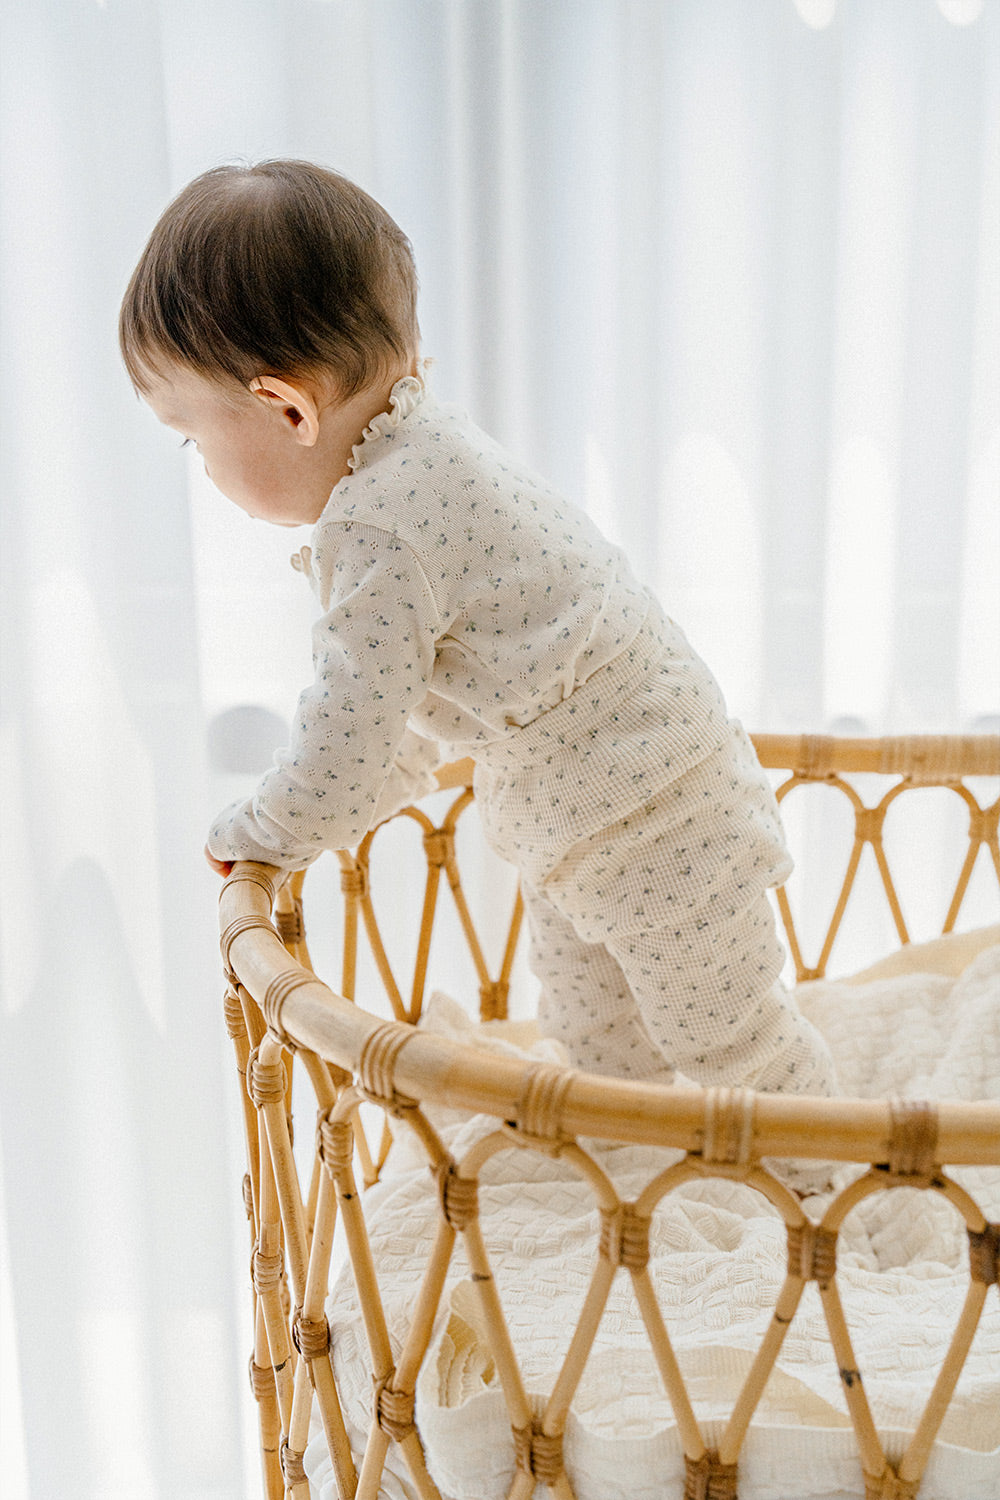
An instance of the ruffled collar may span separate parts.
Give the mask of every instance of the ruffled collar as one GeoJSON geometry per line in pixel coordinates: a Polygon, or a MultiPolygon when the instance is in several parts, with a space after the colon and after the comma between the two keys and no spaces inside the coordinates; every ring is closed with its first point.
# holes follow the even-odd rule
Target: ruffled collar
{"type": "Polygon", "coordinates": [[[352,473],[366,467],[384,453],[387,447],[395,442],[399,425],[420,405],[426,394],[426,387],[421,376],[408,375],[397,381],[391,389],[388,410],[374,418],[364,430],[360,441],[353,446],[349,466],[352,473]]]}

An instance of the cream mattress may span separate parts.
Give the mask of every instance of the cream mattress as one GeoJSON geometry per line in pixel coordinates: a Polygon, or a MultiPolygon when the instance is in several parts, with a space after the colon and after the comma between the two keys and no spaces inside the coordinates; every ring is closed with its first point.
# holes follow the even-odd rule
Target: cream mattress
{"type": "MultiPolygon", "coordinates": [[[[799,1000],[830,1040],[845,1094],[1000,1100],[1000,946],[987,947],[955,974],[979,944],[944,940],[913,953],[923,971],[909,974],[900,960],[857,980],[801,986],[799,1000]]],[[[899,1455],[925,1403],[955,1325],[969,1279],[966,1235],[956,1212],[936,1194],[898,1190],[869,1199],[852,1212],[841,1233],[837,1276],[868,1397],[890,1459],[899,1455]]],[[[766,1325],[785,1271],[785,1230],[774,1210],[750,1188],[717,1180],[689,1185],[666,1198],[652,1223],[650,1267],[672,1341],[707,1441],[717,1440],[766,1325]]],[[[592,1270],[597,1219],[590,1191],[565,1164],[512,1149],[490,1163],[479,1200],[484,1233],[528,1391],[540,1401],[558,1370],[592,1270]]],[[[683,1453],[626,1273],[620,1271],[570,1414],[564,1457],[578,1500],[654,1500],[683,1491],[683,1453]]],[[[787,1500],[791,1480],[797,1500],[852,1500],[865,1494],[839,1379],[815,1285],[809,1284],[740,1456],[740,1500],[787,1500]]],[[[514,1475],[509,1420],[479,1319],[465,1255],[458,1246],[417,1395],[417,1417],[431,1474],[448,1500],[502,1500],[514,1475]]],[[[1000,1500],[1000,1300],[993,1289],[921,1488],[921,1500],[1000,1500]]],[[[398,1349],[436,1224],[437,1209],[428,1173],[412,1146],[403,1147],[387,1179],[366,1196],[366,1215],[386,1309],[398,1349]]],[[[335,1332],[335,1368],[353,1438],[362,1451],[372,1393],[361,1314],[349,1267],[335,1282],[328,1309],[335,1332]]],[[[623,1198],[632,1198],[671,1154],[630,1147],[593,1148],[623,1198]]],[[[493,1048],[524,1044],[523,1030],[473,1027],[459,1007],[438,995],[428,1007],[428,1028],[493,1048]]],[[[954,1170],[991,1220],[1000,1220],[1000,1168],[954,1170]]],[[[435,1120],[457,1157],[492,1123],[439,1115],[435,1120]]],[[[329,1500],[336,1494],[321,1440],[311,1445],[306,1460],[314,1495],[329,1500]]],[[[393,1446],[382,1493],[389,1500],[411,1499],[404,1465],[393,1446]]],[[[531,1055],[553,1057],[551,1043],[535,1043],[531,1055]]],[[[816,1198],[806,1208],[817,1219],[827,1200],[816,1198]]],[[[857,1170],[844,1167],[839,1185],[857,1170]]]]}

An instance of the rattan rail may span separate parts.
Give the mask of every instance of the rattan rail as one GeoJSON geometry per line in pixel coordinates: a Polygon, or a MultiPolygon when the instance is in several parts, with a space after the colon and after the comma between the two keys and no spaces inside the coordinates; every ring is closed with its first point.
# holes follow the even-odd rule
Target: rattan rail
{"type": "MultiPolygon", "coordinates": [[[[415,1423],[414,1394],[457,1236],[463,1240],[510,1417],[513,1500],[524,1500],[541,1484],[561,1500],[575,1496],[562,1449],[566,1420],[613,1279],[629,1276],[685,1451],[685,1500],[729,1500],[737,1495],[740,1456],[753,1414],[807,1283],[817,1283],[857,1445],[860,1482],[867,1500],[906,1500],[915,1496],[987,1295],[997,1296],[1000,1230],[947,1171],[955,1165],[1000,1165],[1000,1103],[796,1098],[723,1089],[665,1088],[603,1078],[524,1059],[486,1054],[418,1029],[442,874],[452,893],[478,974],[482,1011],[502,1016],[521,916],[519,903],[507,914],[500,971],[490,974],[456,863],[454,828],[472,801],[470,764],[462,763],[439,778],[456,793],[443,819],[407,809],[420,826],[427,860],[426,882],[412,894],[424,917],[410,986],[400,985],[386,957],[371,891],[371,833],[357,852],[340,855],[345,911],[342,995],[314,976],[308,959],[301,908],[302,881],[264,865],[238,864],[221,892],[222,950],[227,977],[226,1018],[237,1056],[248,1148],[245,1200],[253,1240],[254,1338],[251,1377],[260,1412],[265,1495],[308,1500],[302,1457],[314,1399],[319,1410],[341,1496],[375,1500],[389,1447],[397,1444],[420,1500],[439,1500],[415,1423]],[[942,1195],[962,1218],[968,1239],[969,1285],[948,1356],[905,1453],[891,1464],[874,1422],[838,1291],[837,1232],[860,1199],[902,1185],[942,1195]],[[740,1179],[761,1191],[786,1223],[788,1263],[772,1317],[719,1444],[705,1441],[647,1271],[649,1224],[659,1202],[678,1185],[705,1175],[740,1179]],[[487,1160],[510,1148],[559,1155],[589,1183],[599,1213],[592,1281],[560,1372],[540,1411],[525,1387],[478,1217],[478,1184],[487,1160]],[[426,1156],[439,1206],[438,1225],[401,1349],[393,1350],[367,1235],[360,1184],[376,1180],[393,1138],[387,1129],[375,1143],[361,1126],[361,1105],[375,1105],[393,1128],[413,1131],[426,1156]],[[351,1451],[335,1377],[327,1299],[335,1221],[341,1216],[364,1313],[373,1375],[370,1430],[362,1457],[351,1451]],[[869,1164],[814,1223],[766,1161],[789,1156],[869,1164]],[[623,1202],[586,1143],[595,1138],[676,1148],[684,1157],[653,1177],[639,1197],[623,1202]],[[497,1128],[460,1160],[453,1160],[424,1109],[431,1104],[493,1117],[497,1128]],[[307,1076],[316,1102],[316,1150],[311,1172],[300,1180],[290,1130],[292,1066],[307,1076]],[[359,933],[366,933],[394,1020],[373,1013],[355,993],[359,933]]],[[[887,810],[911,787],[946,786],[969,810],[969,844],[942,928],[954,927],[980,850],[1000,874],[995,787],[990,802],[979,779],[1000,776],[1000,739],[929,737],[882,741],[757,737],[762,762],[786,772],[778,796],[817,781],[839,789],[854,808],[856,833],[834,913],[817,962],[805,964],[787,901],[781,907],[800,976],[822,974],[849,900],[863,847],[872,846],[901,942],[909,937],[881,835],[887,810]],[[855,774],[891,780],[867,802],[851,778],[855,774]]]]}

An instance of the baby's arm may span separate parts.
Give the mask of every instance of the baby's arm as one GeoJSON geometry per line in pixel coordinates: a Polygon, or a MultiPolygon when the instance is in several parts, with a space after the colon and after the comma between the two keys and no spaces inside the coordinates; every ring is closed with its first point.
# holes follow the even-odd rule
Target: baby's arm
{"type": "Polygon", "coordinates": [[[389,774],[378,796],[371,825],[384,821],[403,808],[435,790],[437,786],[434,772],[442,763],[443,758],[438,742],[430,740],[407,727],[389,774]]]}
{"type": "MultiPolygon", "coordinates": [[[[329,572],[328,607],[313,632],[315,679],[299,698],[289,749],[279,752],[274,769],[263,776],[252,797],[225,810],[212,826],[206,852],[215,869],[242,858],[296,869],[306,867],[324,847],[354,847],[383,810],[383,796],[403,742],[410,713],[423,701],[429,684],[440,626],[436,606],[422,570],[407,546],[388,532],[368,526],[346,525],[325,543],[337,547],[329,572]]],[[[398,806],[423,787],[419,767],[413,766],[408,780],[404,763],[398,806]]]]}

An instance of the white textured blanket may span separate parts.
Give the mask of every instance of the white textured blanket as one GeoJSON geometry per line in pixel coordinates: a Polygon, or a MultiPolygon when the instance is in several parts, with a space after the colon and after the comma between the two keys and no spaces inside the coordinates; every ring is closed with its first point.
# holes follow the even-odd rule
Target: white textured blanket
{"type": "MultiPolygon", "coordinates": [[[[951,1336],[969,1280],[967,1238],[955,1210],[935,1193],[897,1190],[864,1201],[841,1231],[837,1275],[865,1387],[890,1458],[898,1456],[926,1401],[951,1336]]],[[[708,1442],[717,1440],[771,1314],[786,1262],[784,1226],[759,1193],[718,1180],[688,1186],[667,1196],[653,1220],[650,1266],[674,1348],[708,1442]]],[[[982,952],[957,978],[943,971],[801,986],[799,1000],[830,1040],[845,1094],[1000,1100],[1000,946],[982,952]]],[[[527,1387],[540,1396],[552,1387],[593,1268],[596,1215],[590,1191],[566,1165],[513,1149],[491,1162],[480,1199],[483,1229],[527,1387]]],[[[620,1272],[567,1422],[564,1459],[579,1500],[655,1500],[684,1490],[682,1449],[627,1276],[620,1272]]],[[[839,1377],[814,1284],[808,1285],[740,1457],[740,1500],[840,1500],[865,1494],[839,1377]]],[[[509,1489],[514,1467],[509,1422],[479,1319],[464,1253],[457,1248],[432,1345],[417,1388],[417,1417],[431,1472],[443,1494],[457,1500],[499,1500],[509,1489]]],[[[920,1491],[921,1500],[1000,1500],[1000,1300],[993,1289],[920,1491]]],[[[405,1329],[436,1221],[436,1204],[426,1168],[404,1149],[390,1178],[369,1193],[366,1212],[387,1313],[397,1338],[405,1329]]],[[[343,1271],[331,1296],[336,1371],[353,1436],[362,1447],[372,1401],[363,1326],[350,1270],[343,1271]]],[[[623,1146],[595,1152],[623,1198],[633,1198],[670,1154],[623,1146]]],[[[1000,1168],[954,1170],[992,1220],[1000,1219],[1000,1168]]],[[[470,1024],[453,1004],[437,998],[429,1009],[429,1028],[472,1040],[470,1024]]],[[[486,1122],[436,1120],[458,1157],[486,1122]]],[[[327,1500],[336,1492],[318,1443],[306,1455],[315,1494],[327,1500]]],[[[393,1498],[411,1495],[399,1455],[392,1449],[383,1494],[393,1498]]],[[[822,1199],[806,1205],[817,1219],[822,1199]]]]}

